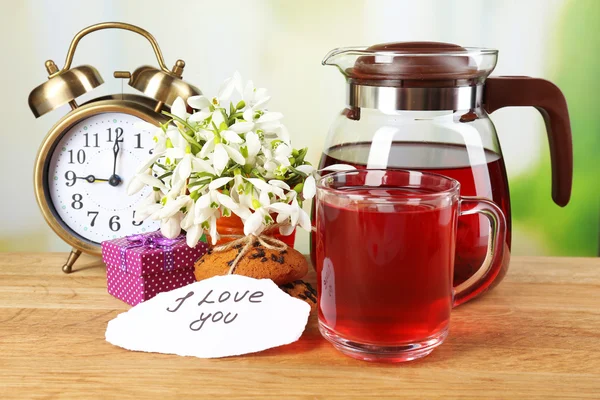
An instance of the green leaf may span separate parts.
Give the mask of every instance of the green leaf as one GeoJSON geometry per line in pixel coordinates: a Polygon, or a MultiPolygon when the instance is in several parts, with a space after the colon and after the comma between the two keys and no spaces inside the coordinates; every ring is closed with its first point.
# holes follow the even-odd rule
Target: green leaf
{"type": "Polygon", "coordinates": [[[305,178],[309,176],[308,175],[299,170],[298,170],[292,166],[288,167],[295,173],[305,178]]]}
{"type": "Polygon", "coordinates": [[[194,128],[186,121],[182,119],[177,116],[166,111],[162,111],[163,114],[168,116],[174,120],[180,123],[189,129],[193,131],[194,131],[194,128]]]}
{"type": "Polygon", "coordinates": [[[223,117],[224,120],[221,124],[222,127],[224,123],[225,124],[225,128],[221,130],[226,130],[228,127],[229,126],[225,121],[228,121],[229,119],[229,117],[226,112],[225,109],[221,108],[219,109],[223,117]]]}
{"type": "Polygon", "coordinates": [[[210,178],[205,178],[189,183],[188,186],[190,188],[195,187],[201,185],[205,185],[209,183],[212,179],[210,178]]]}
{"type": "Polygon", "coordinates": [[[298,151],[298,156],[295,156],[296,162],[296,166],[301,165],[303,165],[305,156],[306,156],[308,149],[309,148],[304,148],[298,151]]]}
{"type": "Polygon", "coordinates": [[[158,177],[159,180],[161,180],[167,177],[172,175],[173,173],[174,172],[170,171],[158,177]]]}
{"type": "Polygon", "coordinates": [[[202,147],[200,145],[195,139],[180,131],[180,133],[185,140],[190,144],[192,149],[192,153],[195,155],[196,154],[200,151],[202,147]]]}
{"type": "Polygon", "coordinates": [[[229,126],[233,125],[236,121],[238,119],[242,119],[243,117],[243,113],[239,112],[237,112],[229,116],[228,122],[229,126]]]}

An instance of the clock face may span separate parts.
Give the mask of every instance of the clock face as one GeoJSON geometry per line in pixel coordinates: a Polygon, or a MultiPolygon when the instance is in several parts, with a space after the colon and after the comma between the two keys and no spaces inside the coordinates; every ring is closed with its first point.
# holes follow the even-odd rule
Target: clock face
{"type": "Polygon", "coordinates": [[[98,244],[103,241],[137,233],[156,230],[160,227],[158,221],[146,220],[140,223],[134,221],[135,210],[138,202],[147,197],[153,189],[147,188],[131,196],[127,195],[126,188],[141,163],[151,156],[151,152],[154,144],[151,131],[139,128],[136,124],[143,122],[140,118],[124,113],[102,113],[86,118],[69,128],[59,141],[53,152],[48,166],[47,185],[50,198],[59,219],[71,230],[86,240],[98,244]]]}

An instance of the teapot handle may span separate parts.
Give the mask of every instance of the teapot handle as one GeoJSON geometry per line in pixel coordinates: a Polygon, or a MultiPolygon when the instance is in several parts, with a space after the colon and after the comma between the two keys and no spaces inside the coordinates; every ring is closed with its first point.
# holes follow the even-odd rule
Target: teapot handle
{"type": "Polygon", "coordinates": [[[572,143],[572,138],[570,122],[566,100],[560,89],[551,82],[543,79],[518,76],[499,76],[486,79],[483,103],[485,109],[489,114],[503,107],[520,106],[533,106],[541,113],[544,119],[548,136],[551,159],[552,173],[552,198],[557,205],[564,206],[569,202],[571,194],[573,166],[572,143]]]}

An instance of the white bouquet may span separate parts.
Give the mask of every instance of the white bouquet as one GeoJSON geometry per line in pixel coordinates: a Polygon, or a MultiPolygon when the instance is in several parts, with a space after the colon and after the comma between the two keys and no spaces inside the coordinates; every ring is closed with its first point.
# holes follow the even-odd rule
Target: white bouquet
{"type": "MultiPolygon", "coordinates": [[[[209,233],[213,245],[218,241],[217,219],[235,214],[244,222],[244,235],[258,235],[276,221],[281,235],[290,235],[298,225],[308,231],[312,230],[310,218],[302,208],[303,202],[315,196],[317,171],[306,159],[307,148],[297,150],[292,147],[288,131],[281,122],[283,114],[266,110],[270,97],[264,88],[255,88],[252,80],[243,85],[241,76],[237,73],[223,83],[216,97],[191,96],[186,103],[195,111],[189,115],[184,101],[180,98],[176,99],[168,115],[171,119],[155,131],[154,138],[155,144],[152,157],[139,168],[138,173],[128,186],[128,194],[138,193],[145,185],[153,188],[152,194],[140,204],[135,214],[138,220],[149,218],[161,221],[161,232],[165,237],[175,238],[185,229],[187,245],[194,247],[204,233],[209,233]]],[[[332,170],[353,168],[343,165],[328,167],[332,170]]]]}

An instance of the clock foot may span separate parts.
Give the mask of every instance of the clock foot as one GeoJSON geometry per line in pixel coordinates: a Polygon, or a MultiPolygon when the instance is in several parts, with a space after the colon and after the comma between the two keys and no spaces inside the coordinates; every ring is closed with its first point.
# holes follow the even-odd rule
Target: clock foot
{"type": "Polygon", "coordinates": [[[74,264],[81,254],[82,253],[81,251],[73,248],[66,262],[62,267],[62,271],[67,274],[71,273],[73,264],[74,264]]]}

